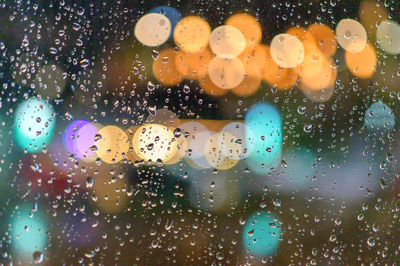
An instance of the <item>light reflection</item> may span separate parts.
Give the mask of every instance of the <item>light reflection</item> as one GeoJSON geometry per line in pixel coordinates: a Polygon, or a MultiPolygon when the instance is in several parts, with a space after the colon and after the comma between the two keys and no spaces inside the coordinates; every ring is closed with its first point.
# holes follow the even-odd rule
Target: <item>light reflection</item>
{"type": "Polygon", "coordinates": [[[246,115],[245,121],[246,125],[246,136],[247,146],[250,147],[251,152],[247,158],[247,162],[251,170],[258,174],[264,174],[270,172],[270,167],[276,167],[280,160],[282,140],[282,128],[280,115],[277,109],[270,104],[261,102],[252,106],[246,115]]]}
{"type": "Polygon", "coordinates": [[[174,40],[177,46],[184,51],[188,53],[195,53],[199,52],[203,50],[207,47],[209,40],[211,29],[207,21],[199,17],[193,16],[188,16],[183,18],[182,18],[175,28],[174,33],[174,40]]]}
{"type": "Polygon", "coordinates": [[[336,37],[338,42],[342,48],[351,53],[358,53],[362,51],[365,47],[367,43],[367,34],[365,29],[358,21],[351,19],[342,19],[336,27],[336,37]]]}
{"type": "Polygon", "coordinates": [[[346,51],[345,56],[346,63],[348,68],[353,75],[358,77],[362,79],[367,79],[372,77],[375,72],[377,65],[377,57],[376,52],[374,48],[371,44],[367,44],[363,50],[357,53],[353,53],[346,51]]]}
{"type": "Polygon", "coordinates": [[[365,114],[364,121],[364,125],[369,132],[382,131],[389,131],[393,129],[395,125],[395,118],[394,113],[389,106],[381,102],[376,102],[371,105],[368,109],[365,114]]]}
{"type": "Polygon", "coordinates": [[[242,237],[243,239],[244,249],[250,253],[260,257],[265,256],[269,256],[274,254],[278,248],[279,244],[279,239],[281,232],[280,222],[274,215],[264,212],[255,212],[246,219],[246,223],[243,229],[242,237]]]}
{"type": "Polygon", "coordinates": [[[143,44],[147,46],[153,47],[162,45],[167,41],[171,34],[172,26],[170,20],[165,16],[161,14],[157,13],[150,13],[141,17],[136,24],[134,30],[135,37],[143,44]]]}
{"type": "Polygon", "coordinates": [[[246,41],[246,49],[250,49],[254,48],[257,44],[261,42],[262,36],[262,29],[260,23],[252,16],[248,14],[240,13],[233,15],[228,18],[225,24],[228,25],[232,26],[240,30],[244,36],[246,41]]]}
{"type": "Polygon", "coordinates": [[[34,253],[39,251],[39,254],[43,254],[46,248],[48,239],[47,232],[47,224],[45,218],[41,212],[32,212],[33,204],[21,204],[17,210],[15,210],[10,218],[11,230],[11,240],[13,251],[16,257],[22,260],[26,264],[33,264],[34,260],[34,253]]]}
{"type": "Polygon", "coordinates": [[[105,163],[112,164],[121,161],[125,157],[127,153],[129,148],[129,144],[127,136],[125,132],[121,129],[115,126],[105,126],[99,130],[96,136],[97,138],[94,144],[98,147],[96,152],[98,157],[102,159],[105,163]]]}
{"type": "Polygon", "coordinates": [[[39,100],[35,98],[29,98],[19,105],[15,113],[15,117],[14,136],[19,146],[31,153],[38,152],[40,151],[49,144],[52,138],[55,126],[56,120],[52,106],[43,100],[39,100]]]}
{"type": "Polygon", "coordinates": [[[386,52],[390,54],[395,55],[400,54],[400,25],[395,22],[390,20],[385,20],[387,21],[382,21],[379,25],[377,31],[377,42],[380,47],[386,52]]]}
{"type": "Polygon", "coordinates": [[[279,34],[274,37],[271,43],[270,47],[270,51],[272,58],[275,62],[275,63],[284,68],[292,68],[296,67],[302,63],[304,59],[304,47],[300,40],[296,36],[289,34],[285,33],[283,34],[279,34]]]}
{"type": "Polygon", "coordinates": [[[224,59],[216,57],[210,62],[209,66],[208,73],[211,80],[215,85],[223,89],[231,89],[239,85],[243,80],[245,76],[245,70],[242,62],[238,58],[228,59],[224,59]]]}
{"type": "Polygon", "coordinates": [[[209,41],[210,47],[214,54],[221,58],[227,59],[231,59],[237,57],[242,53],[246,46],[246,41],[241,31],[236,28],[232,26],[223,25],[216,28],[212,31],[210,37],[209,41]]]}

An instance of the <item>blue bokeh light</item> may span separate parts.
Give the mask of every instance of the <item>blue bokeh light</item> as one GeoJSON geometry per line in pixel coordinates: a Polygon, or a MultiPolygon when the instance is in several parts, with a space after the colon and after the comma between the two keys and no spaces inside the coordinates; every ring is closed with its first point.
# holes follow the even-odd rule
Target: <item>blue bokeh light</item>
{"type": "Polygon", "coordinates": [[[376,102],[375,104],[374,102],[366,112],[364,119],[364,124],[368,131],[374,132],[375,131],[389,131],[393,129],[395,125],[395,120],[394,113],[390,108],[390,107],[385,104],[381,102],[376,102]]]}
{"type": "Polygon", "coordinates": [[[14,136],[19,146],[31,153],[39,152],[43,147],[48,145],[52,138],[56,120],[53,115],[54,111],[52,106],[43,100],[39,100],[35,98],[31,98],[24,101],[16,110],[14,122],[14,136]]]}
{"type": "Polygon", "coordinates": [[[251,107],[245,117],[246,129],[246,141],[249,148],[250,154],[247,160],[249,168],[257,174],[265,174],[269,172],[271,167],[278,167],[281,156],[282,148],[281,150],[282,142],[282,126],[280,114],[276,108],[270,104],[266,103],[257,103],[251,107]]]}
{"type": "Polygon", "coordinates": [[[256,212],[251,215],[247,218],[246,223],[243,230],[243,241],[244,249],[257,256],[269,256],[273,254],[278,249],[279,243],[279,237],[281,233],[281,230],[279,222],[274,215],[263,212],[256,212]]]}
{"type": "Polygon", "coordinates": [[[20,206],[19,210],[16,210],[11,218],[11,235],[13,252],[20,258],[26,262],[33,261],[33,253],[38,252],[43,253],[45,248],[47,244],[47,224],[40,212],[32,213],[32,205],[28,204],[20,206]]]}

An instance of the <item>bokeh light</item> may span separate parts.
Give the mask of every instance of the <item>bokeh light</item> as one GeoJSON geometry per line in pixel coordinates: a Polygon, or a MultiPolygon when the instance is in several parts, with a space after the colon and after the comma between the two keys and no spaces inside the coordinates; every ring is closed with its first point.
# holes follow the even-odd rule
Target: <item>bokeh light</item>
{"type": "Polygon", "coordinates": [[[80,120],[73,121],[73,122],[68,125],[64,133],[64,143],[65,147],[69,153],[76,156],[77,152],[75,143],[77,138],[77,132],[84,126],[89,123],[89,121],[80,119],[80,120]]]}
{"type": "Polygon", "coordinates": [[[304,47],[300,40],[296,36],[289,34],[285,33],[281,34],[275,36],[272,41],[270,47],[270,51],[272,58],[275,62],[275,63],[284,68],[292,68],[296,67],[302,63],[304,59],[304,47]]]}
{"type": "Polygon", "coordinates": [[[321,24],[314,24],[310,26],[309,25],[308,31],[312,34],[319,49],[327,56],[333,56],[335,53],[337,48],[337,44],[336,37],[334,32],[329,26],[321,24]]]}
{"type": "Polygon", "coordinates": [[[160,52],[158,58],[154,60],[152,68],[153,74],[158,81],[162,84],[166,86],[175,86],[183,80],[183,76],[177,70],[175,62],[175,57],[177,53],[171,48],[169,48],[160,52]]]}
{"type": "Polygon", "coordinates": [[[208,163],[214,168],[220,170],[225,170],[229,169],[233,167],[237,164],[238,160],[234,160],[224,155],[223,151],[223,147],[221,141],[220,141],[223,134],[223,133],[219,132],[209,137],[205,143],[205,148],[204,155],[208,163]]]}
{"type": "Polygon", "coordinates": [[[207,47],[209,40],[211,29],[207,21],[199,17],[193,16],[187,16],[182,19],[176,26],[174,32],[174,39],[177,46],[184,51],[188,53],[195,53],[199,52],[203,50],[207,47]]]}
{"type": "Polygon", "coordinates": [[[10,220],[11,228],[11,238],[13,251],[17,258],[20,258],[24,263],[29,264],[37,263],[45,251],[48,239],[47,232],[47,223],[41,212],[32,211],[34,204],[23,204],[16,209],[13,213],[10,220]]]}
{"type": "Polygon", "coordinates": [[[157,13],[162,15],[168,18],[171,24],[171,32],[169,38],[172,38],[173,36],[173,32],[175,27],[180,20],[182,16],[180,12],[176,9],[169,6],[159,6],[150,10],[149,13],[157,13]]]}
{"type": "Polygon", "coordinates": [[[274,215],[264,212],[255,212],[247,218],[243,230],[243,248],[247,251],[255,255],[260,257],[265,256],[269,256],[274,254],[278,248],[279,244],[279,239],[281,232],[280,222],[274,215]]]}
{"type": "Polygon", "coordinates": [[[367,44],[363,50],[357,53],[353,53],[346,51],[345,56],[346,63],[350,72],[354,75],[362,79],[367,79],[371,77],[375,72],[377,65],[377,57],[376,52],[374,48],[371,44],[367,44]]]}
{"type": "Polygon", "coordinates": [[[244,36],[241,31],[236,28],[232,26],[223,25],[216,28],[212,31],[209,40],[210,47],[214,54],[221,58],[230,59],[234,58],[238,56],[242,53],[246,46],[246,41],[244,36]]]}
{"type": "Polygon", "coordinates": [[[15,118],[14,135],[17,142],[20,147],[27,150],[28,152],[32,153],[40,151],[49,144],[52,138],[56,121],[53,108],[52,106],[43,100],[39,100],[35,98],[30,98],[21,103],[18,107],[15,113],[15,118]]]}
{"type": "Polygon", "coordinates": [[[97,147],[97,156],[107,163],[112,164],[120,161],[125,158],[129,148],[129,144],[127,136],[125,132],[121,129],[115,126],[105,126],[99,130],[96,136],[95,144],[97,147]]]}
{"type": "Polygon", "coordinates": [[[364,121],[364,125],[368,131],[372,132],[381,131],[389,131],[393,129],[395,125],[395,118],[394,113],[389,106],[381,102],[376,102],[371,105],[368,109],[365,114],[364,121]]]}
{"type": "Polygon", "coordinates": [[[151,160],[151,161],[155,163],[159,160],[163,161],[167,161],[173,157],[177,151],[177,142],[174,136],[173,129],[163,125],[157,124],[147,124],[140,127],[135,133],[132,141],[134,150],[137,155],[141,158],[147,161],[151,160]]]}
{"type": "Polygon", "coordinates": [[[223,155],[234,160],[240,160],[245,158],[253,151],[251,150],[255,146],[249,146],[246,140],[246,134],[249,139],[254,139],[252,132],[248,130],[246,132],[246,125],[241,122],[234,122],[228,124],[221,130],[221,134],[219,134],[219,140],[221,147],[223,155]]]}
{"type": "Polygon", "coordinates": [[[305,60],[305,62],[302,66],[300,75],[301,79],[301,86],[306,89],[313,90],[319,90],[333,86],[336,79],[337,71],[334,63],[332,59],[326,58],[321,52],[317,52],[318,56],[314,57],[309,60],[305,60]]]}
{"type": "Polygon", "coordinates": [[[262,34],[262,29],[260,23],[252,16],[248,14],[240,13],[233,15],[228,18],[225,24],[228,25],[232,26],[240,30],[244,36],[246,41],[246,49],[250,49],[254,48],[257,44],[261,42],[262,34]]]}
{"type": "Polygon", "coordinates": [[[199,84],[204,93],[205,93],[208,95],[215,97],[220,97],[227,94],[229,91],[230,90],[223,89],[214,84],[211,80],[209,76],[210,75],[205,75],[205,76],[199,79],[199,84]]]}
{"type": "Polygon", "coordinates": [[[367,34],[365,29],[358,21],[351,19],[343,19],[336,25],[336,37],[338,42],[342,48],[351,53],[357,53],[363,51],[367,43],[367,34]]]}
{"type": "Polygon", "coordinates": [[[390,20],[385,20],[387,21],[382,21],[379,25],[377,31],[377,37],[376,35],[378,45],[386,52],[390,54],[395,55],[400,54],[400,25],[394,21],[390,20]]]}
{"type": "Polygon", "coordinates": [[[217,86],[223,89],[231,89],[239,85],[243,80],[245,76],[245,70],[242,62],[237,58],[229,59],[225,59],[216,57],[210,62],[208,71],[211,81],[217,86]]]}
{"type": "Polygon", "coordinates": [[[172,26],[170,20],[165,16],[161,14],[157,13],[150,13],[141,17],[136,24],[134,30],[135,37],[143,44],[147,46],[153,47],[162,45],[167,41],[171,34],[172,26]]]}
{"type": "Polygon", "coordinates": [[[213,57],[211,50],[208,47],[197,53],[187,53],[181,50],[179,50],[175,57],[175,65],[178,72],[184,77],[192,80],[204,77],[208,72],[208,66],[213,57]]]}
{"type": "Polygon", "coordinates": [[[76,138],[74,142],[74,145],[76,153],[75,156],[80,159],[86,162],[93,162],[96,158],[95,144],[96,136],[103,125],[96,123],[87,123],[78,129],[76,133],[76,138]]]}
{"type": "Polygon", "coordinates": [[[269,172],[269,168],[274,167],[278,163],[281,155],[282,135],[281,117],[277,109],[270,104],[261,102],[252,106],[247,113],[245,119],[246,144],[251,152],[246,160],[249,166],[255,173],[262,174],[269,172]]]}

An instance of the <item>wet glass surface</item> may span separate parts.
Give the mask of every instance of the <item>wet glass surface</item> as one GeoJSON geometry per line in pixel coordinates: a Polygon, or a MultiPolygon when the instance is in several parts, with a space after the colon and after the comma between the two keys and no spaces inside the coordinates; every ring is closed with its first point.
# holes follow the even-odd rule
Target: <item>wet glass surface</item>
{"type": "Polygon", "coordinates": [[[262,265],[318,265],[395,264],[399,255],[399,168],[400,136],[397,116],[400,112],[400,2],[393,0],[193,1],[0,1],[0,234],[0,265],[262,265]]]}

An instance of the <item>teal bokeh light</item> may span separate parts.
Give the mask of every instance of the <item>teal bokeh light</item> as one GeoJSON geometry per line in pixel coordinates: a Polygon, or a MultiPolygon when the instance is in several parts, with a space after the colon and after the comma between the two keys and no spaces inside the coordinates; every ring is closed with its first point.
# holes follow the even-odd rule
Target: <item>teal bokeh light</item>
{"type": "Polygon", "coordinates": [[[52,106],[43,100],[39,100],[34,98],[31,98],[24,101],[16,110],[14,124],[14,134],[16,141],[21,148],[26,150],[31,153],[38,152],[43,149],[43,146],[47,146],[51,140],[54,130],[56,120],[53,115],[54,111],[52,106]]]}
{"type": "Polygon", "coordinates": [[[279,243],[279,237],[281,233],[280,225],[278,220],[271,214],[264,212],[256,212],[248,217],[245,224],[243,232],[243,241],[244,249],[255,255],[260,257],[265,256],[269,256],[273,254],[278,249],[279,243]]]}
{"type": "Polygon", "coordinates": [[[275,167],[279,165],[282,149],[281,150],[282,142],[282,126],[280,114],[276,108],[270,104],[266,103],[257,103],[251,107],[245,117],[246,129],[246,141],[249,148],[250,154],[247,160],[249,168],[257,174],[265,174],[269,172],[271,167],[275,167]]]}
{"type": "Polygon", "coordinates": [[[381,102],[376,102],[375,104],[374,102],[366,112],[364,120],[364,124],[368,131],[372,132],[379,131],[389,131],[393,129],[395,125],[395,118],[394,113],[390,108],[390,107],[385,104],[381,102]]]}
{"type": "Polygon", "coordinates": [[[14,211],[11,217],[11,239],[12,249],[15,256],[22,260],[26,262],[33,262],[33,255],[35,252],[39,252],[43,253],[45,248],[47,244],[47,224],[44,218],[40,212],[36,212],[32,213],[32,208],[33,204],[23,204],[19,209],[14,211]]]}

